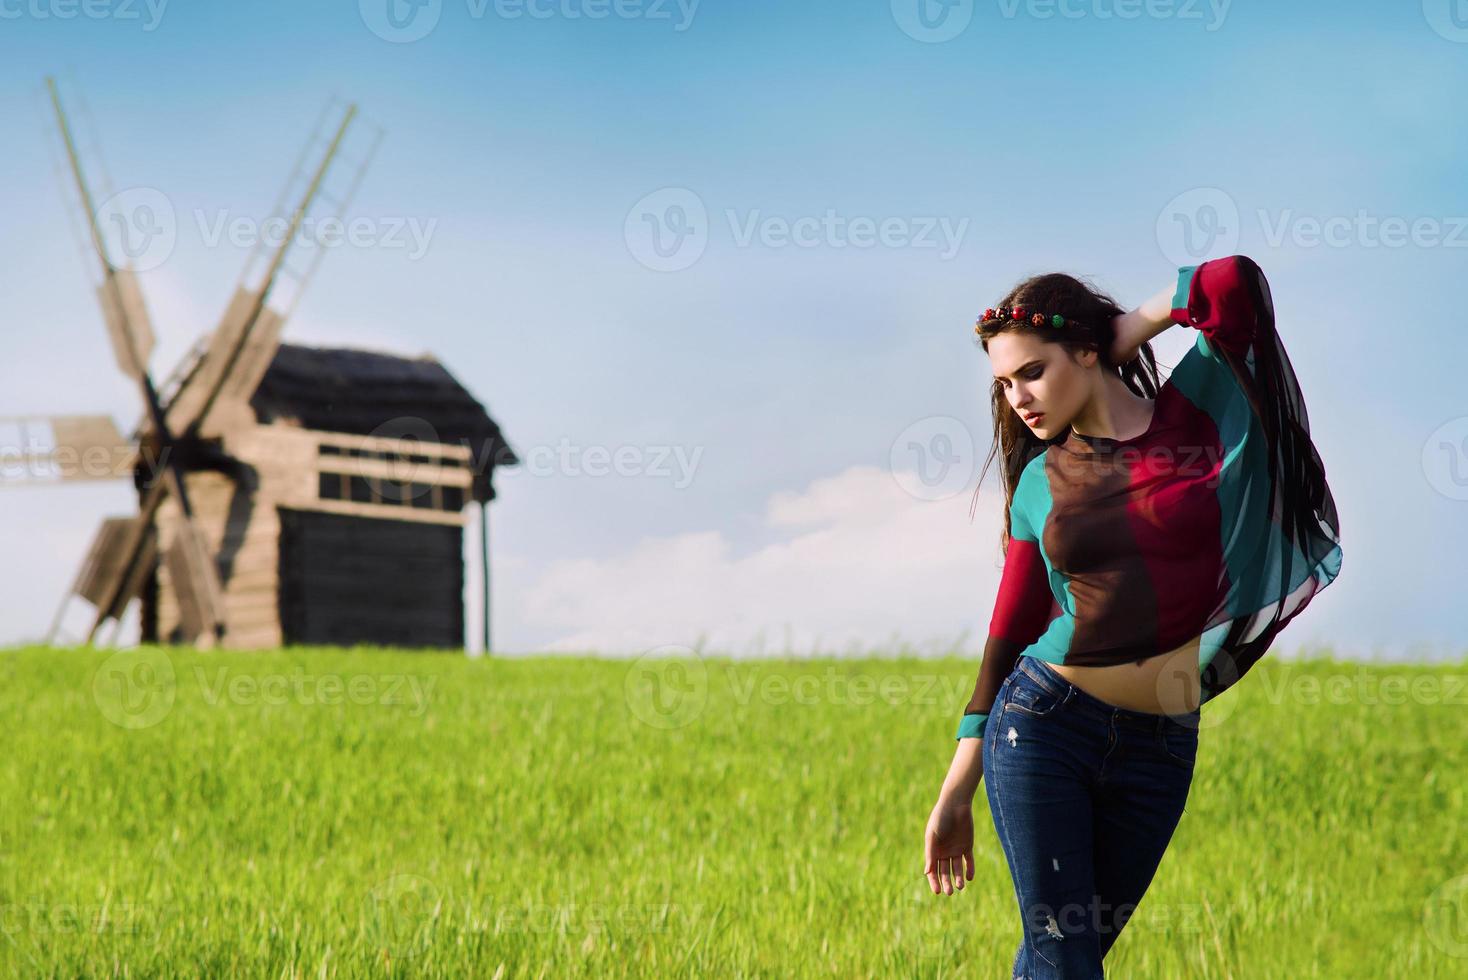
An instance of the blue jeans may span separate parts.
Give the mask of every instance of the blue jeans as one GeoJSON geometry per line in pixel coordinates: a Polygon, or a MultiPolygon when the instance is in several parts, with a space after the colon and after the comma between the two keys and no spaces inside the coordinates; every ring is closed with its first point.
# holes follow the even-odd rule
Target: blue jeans
{"type": "Polygon", "coordinates": [[[1009,865],[1022,920],[1023,935],[1012,970],[1015,978],[1103,978],[1102,961],[1146,891],[1183,811],[1193,777],[1200,711],[1176,715],[1141,712],[1115,706],[1079,689],[1037,658],[1022,655],[996,695],[983,735],[983,779],[996,830],[1009,865]]]}

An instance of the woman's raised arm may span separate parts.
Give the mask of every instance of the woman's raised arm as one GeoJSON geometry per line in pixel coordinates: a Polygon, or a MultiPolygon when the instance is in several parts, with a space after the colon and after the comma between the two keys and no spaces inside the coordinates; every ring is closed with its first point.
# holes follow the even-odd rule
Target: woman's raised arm
{"type": "Polygon", "coordinates": [[[1158,292],[1136,309],[1114,319],[1116,335],[1111,354],[1111,364],[1123,364],[1135,358],[1142,345],[1174,323],[1172,316],[1172,303],[1175,291],[1172,286],[1158,292]]]}

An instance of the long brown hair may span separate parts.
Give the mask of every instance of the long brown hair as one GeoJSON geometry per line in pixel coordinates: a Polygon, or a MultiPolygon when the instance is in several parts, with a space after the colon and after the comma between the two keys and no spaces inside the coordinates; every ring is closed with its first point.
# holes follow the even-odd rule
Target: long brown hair
{"type": "MultiPolygon", "coordinates": [[[[1114,299],[1088,282],[1064,273],[1048,273],[1027,278],[1016,285],[995,305],[1005,308],[1019,307],[1052,315],[1058,313],[1065,317],[1065,326],[1033,325],[1029,319],[981,324],[975,340],[988,353],[988,341],[1002,332],[1026,333],[1063,346],[1073,359],[1083,350],[1097,351],[1102,368],[1118,374],[1132,392],[1154,399],[1161,384],[1151,343],[1143,343],[1134,358],[1121,365],[1112,364],[1109,356],[1115,340],[1114,318],[1126,312],[1114,299]]],[[[993,437],[990,451],[981,470],[970,512],[971,520],[984,476],[996,456],[1002,456],[1001,472],[1005,497],[1004,522],[1000,548],[1006,552],[1011,535],[1010,507],[1023,468],[1046,447],[1068,436],[1068,427],[1050,440],[1040,440],[1009,404],[998,378],[990,384],[993,437]]]]}

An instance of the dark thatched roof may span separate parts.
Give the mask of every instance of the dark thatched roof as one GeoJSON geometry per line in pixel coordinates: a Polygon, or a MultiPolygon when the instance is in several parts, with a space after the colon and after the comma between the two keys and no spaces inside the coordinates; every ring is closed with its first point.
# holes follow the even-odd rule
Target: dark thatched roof
{"type": "Polygon", "coordinates": [[[519,460],[484,407],[430,354],[412,358],[365,350],[338,348],[317,348],[282,343],[251,400],[251,407],[261,425],[283,420],[313,430],[391,437],[415,437],[446,444],[469,445],[476,475],[473,499],[494,500],[493,467],[519,464],[519,460]]]}

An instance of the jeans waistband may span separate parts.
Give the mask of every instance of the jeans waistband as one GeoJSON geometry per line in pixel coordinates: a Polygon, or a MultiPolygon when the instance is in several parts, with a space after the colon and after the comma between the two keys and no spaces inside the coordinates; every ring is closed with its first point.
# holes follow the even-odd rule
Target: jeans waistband
{"type": "Polygon", "coordinates": [[[1073,684],[1053,670],[1047,663],[1032,656],[1021,655],[1017,667],[1034,683],[1052,693],[1065,699],[1066,704],[1099,718],[1113,720],[1118,725],[1146,730],[1161,730],[1170,722],[1194,730],[1198,729],[1199,709],[1179,714],[1143,712],[1115,705],[1096,697],[1073,684]]]}

